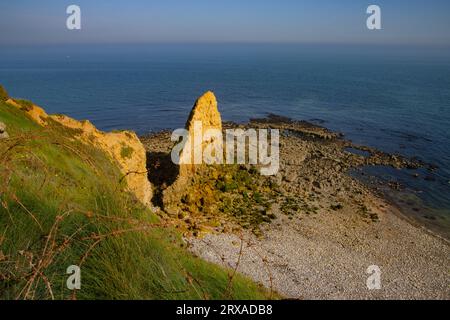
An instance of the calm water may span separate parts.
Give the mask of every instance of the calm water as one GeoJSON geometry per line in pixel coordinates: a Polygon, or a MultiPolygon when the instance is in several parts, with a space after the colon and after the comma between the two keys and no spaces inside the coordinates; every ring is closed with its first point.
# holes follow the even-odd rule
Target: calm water
{"type": "Polygon", "coordinates": [[[133,46],[64,47],[34,48],[0,48],[0,81],[8,90],[12,96],[29,98],[51,113],[64,113],[79,119],[89,119],[102,130],[132,129],[140,133],[183,126],[195,98],[207,90],[213,90],[218,97],[220,110],[225,120],[244,121],[251,117],[275,113],[317,122],[344,133],[348,139],[386,151],[417,157],[440,167],[436,172],[419,171],[419,178],[413,178],[410,171],[395,172],[381,168],[373,168],[367,171],[382,179],[399,181],[408,188],[408,195],[400,194],[394,199],[399,205],[412,207],[411,214],[431,227],[446,234],[450,233],[450,49],[440,49],[348,47],[283,45],[139,45],[133,46]]]}

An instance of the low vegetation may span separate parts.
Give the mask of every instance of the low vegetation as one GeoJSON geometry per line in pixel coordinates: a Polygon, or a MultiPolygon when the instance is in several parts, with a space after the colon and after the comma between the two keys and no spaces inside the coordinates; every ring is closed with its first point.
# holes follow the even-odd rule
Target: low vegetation
{"type": "MultiPolygon", "coordinates": [[[[206,262],[191,255],[186,248],[179,232],[171,228],[167,222],[142,205],[126,192],[119,171],[106,155],[96,148],[73,139],[73,131],[54,122],[43,128],[26,116],[25,112],[4,102],[6,93],[0,91],[0,120],[6,124],[10,138],[0,140],[0,299],[263,299],[272,297],[263,288],[234,272],[206,262]],[[72,291],[66,288],[67,268],[72,265],[81,267],[81,290],[72,291]]],[[[255,190],[247,196],[264,206],[264,198],[258,200],[255,190]]],[[[230,192],[237,188],[228,185],[225,178],[223,188],[230,192]]],[[[129,151],[123,150],[122,157],[131,156],[129,151]]],[[[27,103],[19,103],[26,108],[27,103]]]]}
{"type": "Polygon", "coordinates": [[[204,228],[212,227],[218,230],[226,231],[236,225],[252,231],[257,235],[261,234],[260,226],[265,223],[269,223],[276,218],[271,208],[278,195],[277,186],[266,177],[261,175],[255,167],[242,165],[223,165],[221,166],[205,166],[195,174],[192,184],[184,189],[179,206],[180,212],[189,212],[189,216],[183,217],[188,223],[190,231],[195,235],[204,228]]]}

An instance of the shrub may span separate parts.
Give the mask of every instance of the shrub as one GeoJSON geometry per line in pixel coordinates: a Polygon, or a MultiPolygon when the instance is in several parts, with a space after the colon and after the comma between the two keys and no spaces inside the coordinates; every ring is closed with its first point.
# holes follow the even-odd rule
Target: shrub
{"type": "Polygon", "coordinates": [[[128,146],[122,146],[121,151],[121,155],[122,159],[130,159],[132,156],[134,151],[133,148],[132,148],[128,146]]]}

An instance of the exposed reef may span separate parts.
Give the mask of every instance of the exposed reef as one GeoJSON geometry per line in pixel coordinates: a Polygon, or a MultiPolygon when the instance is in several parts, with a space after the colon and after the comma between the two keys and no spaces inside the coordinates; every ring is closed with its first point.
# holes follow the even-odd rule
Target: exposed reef
{"type": "MultiPolygon", "coordinates": [[[[251,119],[248,124],[221,123],[216,100],[212,93],[208,92],[195,103],[185,128],[192,134],[192,120],[204,121],[206,128],[219,128],[224,131],[228,129],[277,129],[281,132],[280,145],[280,169],[274,176],[262,176],[258,170],[259,165],[238,164],[200,165],[173,165],[170,154],[175,143],[170,140],[171,133],[167,131],[140,137],[148,152],[149,177],[156,194],[154,204],[160,206],[163,211],[173,217],[179,217],[181,223],[186,222],[188,231],[197,234],[208,229],[223,232],[235,229],[238,225],[261,235],[260,225],[274,221],[279,213],[290,217],[313,214],[320,210],[338,211],[345,206],[353,208],[365,222],[378,222],[378,215],[365,203],[364,198],[371,191],[347,174],[350,169],[371,165],[383,165],[398,168],[416,168],[424,165],[411,159],[385,153],[372,148],[356,145],[344,139],[342,135],[304,121],[296,121],[282,116],[272,115],[262,119],[251,119]]],[[[202,144],[202,149],[208,144],[218,142],[207,141],[202,144]]]]}

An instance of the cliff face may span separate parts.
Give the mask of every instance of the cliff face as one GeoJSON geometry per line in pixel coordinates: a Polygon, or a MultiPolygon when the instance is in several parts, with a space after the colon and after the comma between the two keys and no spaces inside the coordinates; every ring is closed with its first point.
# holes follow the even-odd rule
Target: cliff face
{"type": "Polygon", "coordinates": [[[129,191],[135,195],[137,199],[145,205],[150,205],[152,196],[152,189],[150,183],[147,178],[146,159],[146,151],[135,133],[130,131],[126,131],[105,133],[97,129],[93,124],[88,121],[79,121],[63,115],[48,115],[42,108],[30,103],[25,104],[19,102],[9,98],[6,102],[11,105],[24,111],[38,124],[45,127],[49,121],[54,121],[68,128],[73,129],[78,133],[73,137],[78,139],[84,143],[92,145],[106,153],[117,165],[124,177],[129,191]]]}
{"type": "Polygon", "coordinates": [[[91,143],[105,152],[118,164],[119,168],[123,175],[129,189],[144,205],[149,205],[152,197],[152,191],[151,186],[147,178],[146,159],[146,151],[135,133],[130,131],[125,131],[105,133],[97,130],[93,124],[88,121],[79,122],[69,117],[60,115],[56,116],[51,116],[52,119],[67,127],[74,129],[80,129],[80,134],[76,137],[87,143],[91,143]]]}

